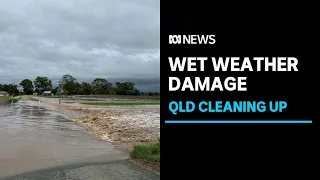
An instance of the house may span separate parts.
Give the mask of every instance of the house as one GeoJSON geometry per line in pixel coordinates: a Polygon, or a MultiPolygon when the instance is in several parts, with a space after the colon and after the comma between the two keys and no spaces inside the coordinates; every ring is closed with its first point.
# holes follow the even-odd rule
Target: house
{"type": "Polygon", "coordinates": [[[9,92],[8,94],[6,91],[0,91],[0,96],[9,96],[9,92]]]}
{"type": "Polygon", "coordinates": [[[50,91],[44,91],[43,94],[45,96],[52,96],[52,92],[50,91]]]}

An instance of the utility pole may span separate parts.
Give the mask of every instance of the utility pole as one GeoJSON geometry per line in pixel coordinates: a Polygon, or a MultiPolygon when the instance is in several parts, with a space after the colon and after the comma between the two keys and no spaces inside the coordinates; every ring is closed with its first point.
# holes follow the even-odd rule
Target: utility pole
{"type": "MultiPolygon", "coordinates": [[[[14,96],[14,92],[12,92],[12,97],[11,106],[13,106],[14,96]]],[[[13,85],[14,85],[15,88],[15,81],[13,85]]]]}
{"type": "Polygon", "coordinates": [[[59,104],[61,104],[61,84],[60,80],[58,80],[59,86],[59,104]]]}

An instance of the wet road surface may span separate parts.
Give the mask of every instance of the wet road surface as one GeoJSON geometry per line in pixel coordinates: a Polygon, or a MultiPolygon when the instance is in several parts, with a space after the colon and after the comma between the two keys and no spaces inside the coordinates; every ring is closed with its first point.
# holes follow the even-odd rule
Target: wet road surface
{"type": "Polygon", "coordinates": [[[55,180],[159,180],[160,176],[157,174],[143,169],[135,164],[128,161],[123,160],[121,161],[117,161],[106,163],[100,164],[102,163],[90,164],[79,164],[59,167],[32,172],[22,174],[2,179],[3,180],[48,180],[46,179],[55,180]]]}
{"type": "MultiPolygon", "coordinates": [[[[49,111],[41,107],[18,103],[11,107],[5,104],[0,104],[0,177],[2,177],[45,168],[57,167],[62,165],[84,163],[99,163],[125,159],[128,157],[120,152],[110,143],[98,140],[91,132],[73,122],[66,119],[54,111],[49,111]]],[[[90,174],[100,168],[101,173],[112,170],[112,166],[107,165],[88,167],[84,169],[70,170],[55,172],[56,170],[50,170],[49,176],[61,173],[74,172],[83,172],[83,177],[86,177],[85,174],[90,174]],[[92,172],[89,171],[91,167],[92,172]]],[[[36,172],[33,177],[41,175],[36,172]]],[[[121,168],[120,164],[118,168],[121,168]]]]}

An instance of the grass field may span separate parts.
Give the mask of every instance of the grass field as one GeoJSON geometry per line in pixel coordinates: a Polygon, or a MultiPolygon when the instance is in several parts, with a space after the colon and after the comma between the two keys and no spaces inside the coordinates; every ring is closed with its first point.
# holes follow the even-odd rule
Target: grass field
{"type": "Polygon", "coordinates": [[[12,98],[10,97],[12,96],[0,96],[0,101],[6,101],[12,98]]]}
{"type": "MultiPolygon", "coordinates": [[[[0,96],[0,101],[5,102],[6,101],[11,102],[12,101],[12,97],[10,96],[0,96]]],[[[19,101],[20,99],[21,101],[21,97],[17,97],[19,98],[14,98],[13,101],[14,103],[19,101]]]]}
{"type": "Polygon", "coordinates": [[[94,102],[84,102],[81,104],[94,105],[99,105],[103,106],[114,105],[120,105],[118,106],[125,105],[158,105],[161,103],[158,101],[96,101],[94,102]]]}

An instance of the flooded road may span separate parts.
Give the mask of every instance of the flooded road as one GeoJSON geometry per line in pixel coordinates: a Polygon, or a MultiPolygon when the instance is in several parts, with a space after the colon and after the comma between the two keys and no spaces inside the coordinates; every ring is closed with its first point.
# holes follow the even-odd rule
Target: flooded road
{"type": "Polygon", "coordinates": [[[0,177],[32,170],[79,162],[101,161],[105,158],[117,159],[125,158],[121,152],[115,150],[115,147],[110,143],[98,140],[91,132],[69,120],[64,118],[58,113],[44,109],[41,106],[19,103],[12,106],[5,104],[0,104],[0,177]]]}

